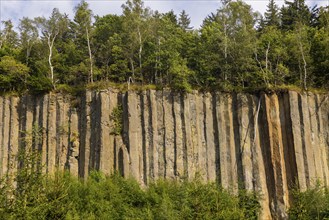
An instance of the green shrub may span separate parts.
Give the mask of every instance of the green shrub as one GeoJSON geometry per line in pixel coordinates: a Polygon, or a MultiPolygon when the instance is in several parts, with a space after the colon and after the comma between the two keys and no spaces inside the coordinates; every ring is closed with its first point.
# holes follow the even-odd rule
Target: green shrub
{"type": "Polygon", "coordinates": [[[43,94],[48,92],[52,90],[54,88],[50,79],[44,76],[29,76],[27,80],[27,86],[29,90],[32,94],[43,94]]]}
{"type": "Polygon", "coordinates": [[[118,135],[120,135],[122,133],[123,127],[123,109],[122,105],[119,105],[114,108],[113,108],[112,112],[110,116],[110,118],[113,122],[113,124],[111,134],[118,135]]]}
{"type": "Polygon", "coordinates": [[[293,204],[288,211],[289,219],[295,220],[322,219],[329,219],[329,189],[324,187],[318,182],[314,187],[304,191],[297,189],[293,190],[293,204]]]}
{"type": "Polygon", "coordinates": [[[257,219],[260,208],[258,201],[255,198],[255,194],[245,193],[241,196],[235,196],[214,183],[205,184],[196,180],[191,182],[183,181],[183,182],[164,180],[160,180],[151,184],[144,191],[134,179],[125,179],[118,174],[107,176],[98,172],[92,172],[85,183],[67,173],[57,172],[52,175],[37,173],[30,177],[31,172],[26,176],[26,183],[30,190],[21,191],[22,188],[14,188],[3,181],[0,190],[0,218],[3,219],[257,219]],[[12,196],[7,196],[11,193],[12,196]]]}
{"type": "MultiPolygon", "coordinates": [[[[16,172],[12,172],[0,180],[0,219],[256,219],[260,210],[256,194],[240,191],[239,195],[234,195],[214,183],[203,183],[197,179],[193,181],[187,181],[159,180],[150,184],[147,188],[143,189],[135,179],[126,179],[117,173],[108,176],[96,171],[92,171],[84,182],[66,172],[56,172],[52,174],[47,174],[43,171],[47,168],[41,164],[41,153],[32,147],[32,143],[38,141],[42,134],[42,129],[35,125],[31,132],[24,132],[23,145],[16,156],[19,162],[19,166],[16,172]]],[[[120,115],[122,110],[118,107],[114,115],[120,115]]]]}

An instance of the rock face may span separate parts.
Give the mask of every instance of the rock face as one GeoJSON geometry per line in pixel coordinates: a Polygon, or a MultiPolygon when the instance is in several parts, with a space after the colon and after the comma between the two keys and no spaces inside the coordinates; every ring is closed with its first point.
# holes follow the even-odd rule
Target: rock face
{"type": "Polygon", "coordinates": [[[314,184],[318,180],[329,186],[329,99],[327,95],[309,94],[299,94],[295,92],[287,92],[276,94],[262,94],[258,95],[227,93],[200,93],[178,94],[167,90],[159,91],[128,92],[123,94],[111,89],[102,91],[87,91],[78,98],[57,94],[49,94],[44,96],[0,97],[0,177],[18,168],[13,158],[28,136],[36,129],[39,138],[32,137],[32,146],[42,151],[42,161],[45,165],[45,172],[52,172],[56,169],[68,169],[73,174],[85,178],[92,169],[100,170],[108,175],[117,169],[123,176],[134,176],[143,186],[159,178],[176,179],[185,178],[192,179],[198,177],[205,181],[216,181],[224,187],[236,192],[241,187],[259,192],[262,196],[262,211],[260,219],[287,219],[286,211],[291,201],[291,190],[296,184],[302,189],[306,189],[314,184]],[[122,125],[122,135],[117,135],[114,131],[122,125]],[[122,108],[122,116],[112,114],[122,108]]]}

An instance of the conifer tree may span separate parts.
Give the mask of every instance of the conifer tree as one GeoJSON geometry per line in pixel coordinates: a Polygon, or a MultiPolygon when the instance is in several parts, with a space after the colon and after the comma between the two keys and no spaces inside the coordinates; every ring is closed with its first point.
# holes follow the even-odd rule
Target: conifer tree
{"type": "Polygon", "coordinates": [[[265,26],[279,26],[280,24],[280,20],[279,9],[274,0],[270,0],[268,6],[267,4],[267,9],[264,15],[265,17],[264,22],[265,26]]]}
{"type": "Polygon", "coordinates": [[[293,2],[285,1],[285,6],[282,7],[281,12],[281,19],[282,21],[281,26],[283,30],[290,30],[294,29],[294,28],[297,23],[309,26],[310,25],[311,15],[310,9],[308,7],[305,3],[305,0],[294,0],[293,2]]]}
{"type": "Polygon", "coordinates": [[[188,15],[184,9],[180,14],[179,17],[179,23],[180,27],[184,29],[185,30],[191,30],[193,27],[190,26],[191,21],[189,16],[188,15]]]}

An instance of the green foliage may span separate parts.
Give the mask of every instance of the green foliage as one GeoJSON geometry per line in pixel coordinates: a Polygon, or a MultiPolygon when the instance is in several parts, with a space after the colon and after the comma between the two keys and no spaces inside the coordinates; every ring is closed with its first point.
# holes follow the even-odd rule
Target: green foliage
{"type": "Polygon", "coordinates": [[[122,133],[123,127],[123,109],[122,105],[117,105],[119,106],[114,107],[110,116],[110,118],[113,122],[113,125],[111,133],[115,135],[120,135],[122,133]]]}
{"type": "Polygon", "coordinates": [[[144,6],[143,0],[128,0],[122,7],[123,15],[114,15],[94,16],[86,1],[82,1],[75,7],[73,20],[55,8],[50,17],[22,18],[18,26],[19,34],[15,33],[15,28],[11,20],[3,21],[4,28],[0,31],[0,56],[3,68],[0,73],[0,85],[3,92],[16,92],[21,93],[27,91],[38,94],[56,89],[59,84],[62,90],[69,91],[69,87],[86,87],[101,89],[104,85],[119,84],[124,89],[141,88],[145,85],[154,85],[158,88],[170,88],[174,90],[187,92],[193,89],[210,90],[252,90],[256,88],[268,88],[284,85],[297,85],[307,91],[310,87],[329,88],[328,19],[329,7],[308,7],[304,0],[285,1],[284,6],[280,9],[274,0],[270,0],[264,17],[252,10],[251,6],[241,0],[236,1],[224,0],[216,12],[206,17],[201,27],[193,29],[190,26],[190,17],[184,10],[177,16],[174,11],[161,13],[144,6]],[[129,88],[123,84],[130,82],[129,88]],[[20,71],[10,71],[15,68],[20,71]]]}
{"type": "Polygon", "coordinates": [[[27,87],[32,94],[42,94],[50,91],[54,88],[50,79],[44,76],[29,76],[27,80],[27,87]]]}
{"type": "MultiPolygon", "coordinates": [[[[16,194],[9,196],[8,192],[0,194],[0,217],[7,219],[257,219],[260,209],[259,205],[254,194],[244,192],[243,195],[236,196],[223,189],[216,184],[212,183],[204,184],[197,180],[190,182],[185,181],[181,182],[160,180],[151,184],[146,189],[142,189],[138,183],[132,179],[125,179],[117,174],[106,176],[101,173],[93,171],[85,183],[71,176],[67,173],[62,173],[58,172],[53,175],[47,175],[40,173],[36,173],[39,178],[32,179],[28,178],[25,183],[31,187],[33,183],[33,189],[22,194],[16,194]],[[7,198],[11,198],[11,203],[2,202],[7,198]]],[[[4,184],[0,189],[3,192],[5,186],[14,191],[18,191],[14,187],[4,184]]]]}
{"type": "Polygon", "coordinates": [[[265,13],[264,14],[265,18],[264,22],[265,26],[274,26],[278,27],[280,24],[280,20],[279,9],[274,0],[269,0],[269,4],[267,5],[267,9],[265,13]]]}
{"type": "Polygon", "coordinates": [[[14,58],[10,56],[3,56],[5,57],[1,57],[0,64],[0,86],[1,90],[6,91],[14,90],[19,91],[23,90],[26,86],[26,81],[28,76],[29,70],[29,68],[25,65],[21,63],[14,58]]]}
{"type": "Polygon", "coordinates": [[[329,189],[324,187],[318,182],[315,186],[305,191],[302,191],[296,188],[293,192],[293,204],[288,211],[289,215],[289,219],[295,220],[322,219],[329,219],[329,189]]]}

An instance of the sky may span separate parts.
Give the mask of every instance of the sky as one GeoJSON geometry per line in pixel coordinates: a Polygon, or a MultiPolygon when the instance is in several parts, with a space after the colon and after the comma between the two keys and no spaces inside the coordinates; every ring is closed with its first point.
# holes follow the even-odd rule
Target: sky
{"type": "MultiPolygon", "coordinates": [[[[60,12],[68,14],[71,19],[74,15],[74,8],[81,0],[4,0],[0,0],[0,21],[11,19],[16,25],[21,17],[27,17],[33,18],[39,16],[49,17],[53,8],[59,8],[60,12]]],[[[167,12],[173,9],[178,15],[183,9],[188,13],[191,18],[191,25],[195,28],[199,28],[204,18],[212,12],[215,12],[220,5],[220,1],[216,0],[144,0],[145,6],[149,7],[153,10],[157,10],[160,12],[167,12]]],[[[122,11],[121,6],[126,1],[118,0],[87,0],[94,14],[100,16],[108,14],[121,14],[122,11]]],[[[254,10],[263,14],[269,1],[267,0],[245,0],[254,10]]],[[[329,5],[329,0],[306,0],[307,4],[310,6],[316,5],[323,6],[329,5]]],[[[280,6],[283,4],[284,0],[276,0],[276,3],[280,6]]]]}

